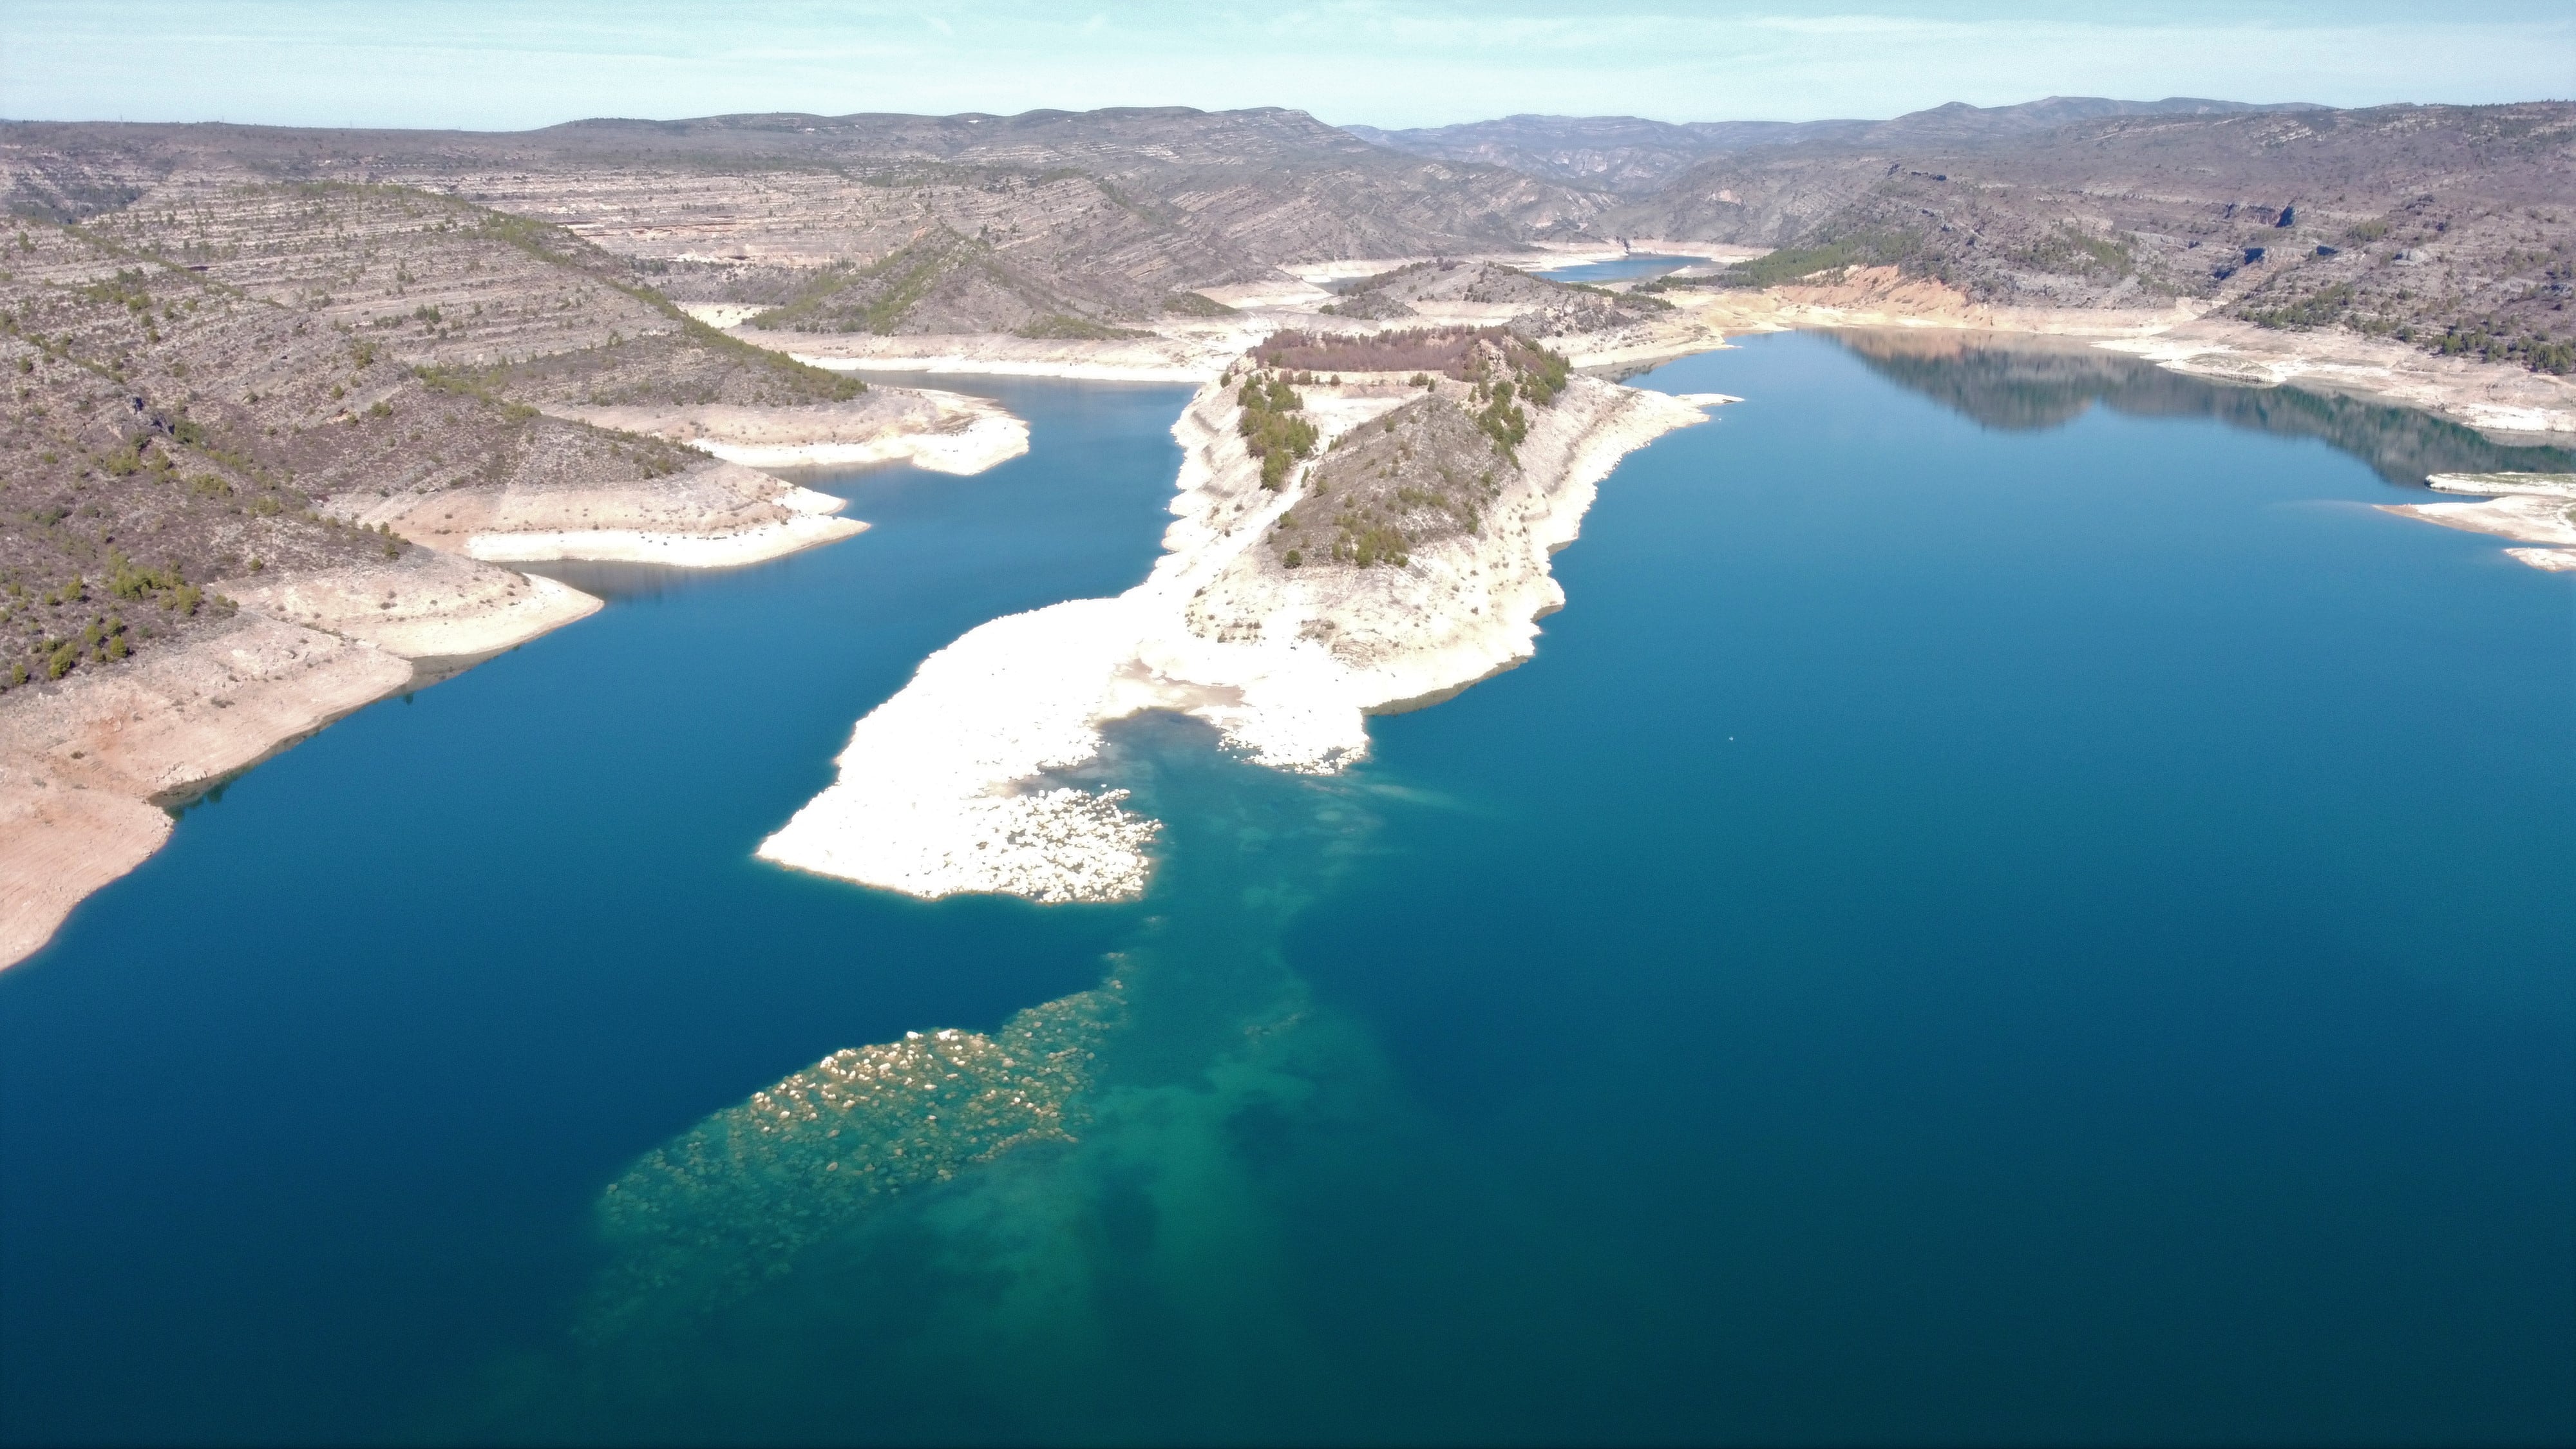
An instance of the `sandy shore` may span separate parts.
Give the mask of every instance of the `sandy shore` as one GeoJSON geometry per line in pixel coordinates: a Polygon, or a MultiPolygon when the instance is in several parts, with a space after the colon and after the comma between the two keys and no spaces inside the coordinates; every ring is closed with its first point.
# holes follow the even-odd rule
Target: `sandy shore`
{"type": "Polygon", "coordinates": [[[856,465],[901,460],[930,471],[961,475],[978,473],[1028,451],[1028,426],[995,401],[951,392],[879,386],[853,400],[791,408],[730,406],[557,408],[557,414],[604,428],[654,435],[692,447],[729,462],[757,469],[856,465]]]}
{"type": "Polygon", "coordinates": [[[600,601],[558,583],[422,549],[397,560],[294,577],[260,578],[215,586],[243,606],[238,617],[177,646],[152,650],[123,665],[77,672],[59,684],[24,686],[0,697],[0,966],[11,965],[43,946],[78,902],[147,859],[168,838],[173,820],[160,804],[255,763],[353,710],[416,683],[414,660],[490,654],[590,614],[600,601]]]}
{"type": "MultiPolygon", "coordinates": [[[[1100,758],[1103,725],[1148,709],[1172,709],[1213,723],[1231,746],[1271,768],[1329,773],[1365,755],[1365,715],[1435,699],[1530,657],[1540,617],[1564,602],[1547,559],[1573,537],[1600,481],[1627,451],[1705,416],[1700,405],[1580,378],[1553,407],[1535,412],[1519,488],[1495,502],[1486,532],[1426,547],[1407,568],[1285,570],[1255,548],[1265,530],[1304,495],[1302,482],[1268,493],[1234,426],[1238,411],[1229,389],[1204,387],[1173,428],[1185,454],[1164,555],[1145,584],[1114,598],[1079,600],[989,622],[930,657],[901,692],[857,723],[832,785],[758,848],[770,861],[928,897],[987,890],[1049,901],[1131,899],[1145,888],[1155,824],[1124,808],[1122,793],[1085,784],[1078,776],[1100,758]]],[[[1400,385],[1307,388],[1307,414],[1326,442],[1416,395],[1400,385]]]]}

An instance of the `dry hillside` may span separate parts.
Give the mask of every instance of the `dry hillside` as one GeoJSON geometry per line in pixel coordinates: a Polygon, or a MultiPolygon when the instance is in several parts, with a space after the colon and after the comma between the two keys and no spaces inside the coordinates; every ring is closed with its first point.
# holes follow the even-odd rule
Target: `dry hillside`
{"type": "Polygon", "coordinates": [[[345,522],[395,492],[471,495],[672,479],[718,464],[668,443],[545,416],[531,404],[583,400],[804,402],[847,398],[861,385],[749,347],[688,320],[616,259],[556,230],[440,196],[378,186],[210,183],[162,186],[148,199],[73,226],[26,220],[0,236],[0,363],[10,387],[0,438],[0,687],[105,666],[224,612],[210,582],[401,554],[404,542],[345,522]]]}
{"type": "Polygon", "coordinates": [[[782,306],[786,326],[900,332],[1042,329],[1056,316],[1109,325],[1155,319],[1175,292],[1263,277],[1280,261],[1504,248],[1547,228],[1578,225],[1608,200],[1492,167],[1424,160],[1377,148],[1292,110],[1207,113],[1175,108],[1002,116],[740,116],[671,123],[594,121],[517,134],[334,131],[216,126],[7,125],[0,132],[9,207],[62,220],[90,217],[179,183],[260,179],[402,182],[555,224],[638,263],[677,301],[782,306]]]}
{"type": "Polygon", "coordinates": [[[1773,284],[1848,264],[1889,263],[1954,285],[1981,301],[2051,307],[2150,307],[2185,298],[2214,302],[2229,315],[2282,329],[2334,326],[2560,373],[2576,370],[2576,319],[2566,307],[2576,282],[2576,105],[2281,110],[2212,116],[2133,116],[2084,121],[2041,133],[1937,142],[1820,144],[1740,151],[1699,163],[1655,196],[1604,217],[1604,224],[1641,234],[1782,248],[1735,273],[1738,284],[1773,284]]]}

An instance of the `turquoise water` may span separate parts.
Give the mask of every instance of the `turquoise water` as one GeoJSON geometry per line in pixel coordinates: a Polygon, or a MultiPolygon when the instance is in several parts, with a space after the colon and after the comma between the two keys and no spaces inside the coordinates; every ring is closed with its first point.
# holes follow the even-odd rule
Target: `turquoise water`
{"type": "Polygon", "coordinates": [[[1535,274],[1562,282],[1594,284],[1659,275],[1708,261],[1707,257],[1673,254],[1635,253],[1606,261],[1578,264],[1541,270],[1535,274]]]}
{"type": "Polygon", "coordinates": [[[734,574],[580,570],[611,609],[450,682],[367,710],[243,778],[0,990],[0,1433],[11,1439],[961,1440],[2561,1441],[2576,1433],[2576,646],[2576,590],[2473,537],[2375,514],[2409,468],[2551,464],[2400,413],[2198,384],[2112,359],[2022,351],[1924,358],[1897,341],[1788,335],[1668,366],[1642,383],[1749,399],[1628,459],[1557,568],[1570,596],[1530,664],[1431,710],[1375,722],[1376,757],[1346,778],[1301,781],[1231,764],[1187,724],[1148,718],[1116,732],[1116,769],[1168,828],[1154,893],[1133,907],[908,902],[759,866],[749,848],[824,783],[851,721],[976,620],[1140,579],[1163,521],[1177,389],[982,383],[1033,421],[1033,455],[970,481],[888,470],[832,481],[877,528],[846,544],[734,574]],[[946,1028],[992,1034],[1014,1054],[961,1067],[1062,1117],[1004,1150],[937,1082],[839,1117],[844,1138],[755,1144],[746,1099],[833,1053],[946,1028]],[[842,1187],[855,1139],[923,1168],[893,1192],[842,1187]],[[745,1144],[684,1179],[646,1169],[673,1142],[745,1144]]]}

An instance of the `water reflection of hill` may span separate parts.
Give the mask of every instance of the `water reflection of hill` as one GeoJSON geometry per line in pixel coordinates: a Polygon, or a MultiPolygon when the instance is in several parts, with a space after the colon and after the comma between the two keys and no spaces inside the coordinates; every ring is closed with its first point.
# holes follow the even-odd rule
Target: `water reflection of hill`
{"type": "Polygon", "coordinates": [[[2262,388],[2213,382],[2179,374],[2137,359],[2063,341],[1941,333],[1854,330],[1832,334],[1878,374],[1951,407],[1991,429],[2022,431],[2061,427],[2098,402],[2126,414],[2149,417],[2210,417],[2239,428],[2302,437],[2316,437],[2367,462],[2381,477],[2402,486],[2420,486],[2432,472],[2569,471],[2576,468],[2576,449],[2497,444],[2473,430],[2421,412],[2289,387],[2262,388]]]}

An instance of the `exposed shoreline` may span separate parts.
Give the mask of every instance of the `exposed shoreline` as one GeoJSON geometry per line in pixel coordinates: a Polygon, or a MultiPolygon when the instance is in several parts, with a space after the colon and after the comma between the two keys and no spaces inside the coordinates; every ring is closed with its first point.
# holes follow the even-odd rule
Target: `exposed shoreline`
{"type": "Polygon", "coordinates": [[[731,463],[758,469],[853,466],[901,460],[928,471],[959,475],[976,474],[1027,451],[1028,425],[994,400],[931,389],[875,387],[854,400],[789,408],[713,405],[657,407],[611,406],[554,409],[558,415],[599,427],[666,438],[731,463]]]}
{"type": "Polygon", "coordinates": [[[2512,365],[2434,356],[2406,343],[2331,330],[2280,331],[2206,315],[2206,305],[2180,302],[2163,309],[2004,308],[1979,304],[1937,281],[1904,278],[1894,267],[1854,268],[1836,282],[1771,288],[1760,292],[1681,289],[1661,294],[1721,331],[1744,334],[1800,328],[1927,328],[2064,338],[2131,355],[2186,375],[2259,387],[2290,386],[2410,408],[2463,424],[2500,441],[2566,443],[2576,438],[2576,383],[2512,365]]]}
{"type": "MultiPolygon", "coordinates": [[[[2132,355],[2180,374],[2259,387],[2286,386],[2405,407],[2464,424],[2501,442],[2565,442],[2576,438],[2576,383],[2511,365],[2435,356],[2402,342],[2332,330],[2280,331],[2208,315],[2206,304],[2183,301],[2155,309],[2016,308],[1977,303],[1944,284],[1879,267],[1851,269],[1838,280],[1749,291],[1679,288],[1657,294],[1675,309],[1612,333],[1541,338],[1584,370],[1627,371],[1726,346],[1730,336],[1807,328],[1921,328],[2054,338],[2132,355]]],[[[1376,274],[1427,258],[1387,256],[1288,266],[1272,281],[1200,289],[1205,295],[1243,309],[1240,319],[1208,324],[1164,323],[1152,336],[1094,341],[1032,339],[996,334],[938,336],[762,332],[738,327],[734,335],[824,369],[855,373],[946,372],[1106,381],[1201,382],[1217,375],[1245,348],[1279,327],[1373,330],[1315,310],[1335,296],[1318,283],[1376,274]]],[[[1632,253],[1588,243],[1473,257],[1532,269],[1614,259],[1632,253]]],[[[1432,306],[1390,327],[1499,324],[1518,312],[1514,306],[1432,306]]],[[[1755,250],[1634,239],[1635,250],[1754,255],[1755,250]]]]}
{"type": "Polygon", "coordinates": [[[239,615],[120,665],[11,690],[0,702],[0,968],[41,950],[82,899],[135,868],[168,840],[173,819],[162,806],[270,757],[365,704],[436,681],[599,610],[602,601],[559,582],[501,566],[578,558],[713,569],[760,562],[858,534],[867,524],[836,516],[846,502],[722,458],[727,450],[773,467],[906,460],[937,472],[974,473],[1027,451],[1027,426],[996,403],[955,394],[886,389],[848,404],[786,409],[584,410],[583,422],[669,436],[717,456],[678,475],[601,484],[471,488],[383,495],[342,511],[355,523],[389,530],[419,545],[388,561],[296,574],[272,571],[213,583],[209,592],[239,604],[239,615]]]}
{"type": "Polygon", "coordinates": [[[1102,340],[1034,339],[1002,334],[902,335],[787,333],[740,329],[733,334],[751,343],[785,353],[810,366],[845,373],[935,372],[964,375],[1017,376],[1112,382],[1200,382],[1217,375],[1255,337],[1269,328],[1253,326],[1178,330],[1146,337],[1102,340]]]}
{"type": "Polygon", "coordinates": [[[2503,551],[2519,563],[2550,572],[2576,570],[2576,475],[2500,474],[2439,474],[2427,480],[2439,491],[2483,496],[2483,501],[2405,505],[2378,505],[2381,511],[2453,528],[2547,547],[2508,548],[2503,551]]]}

